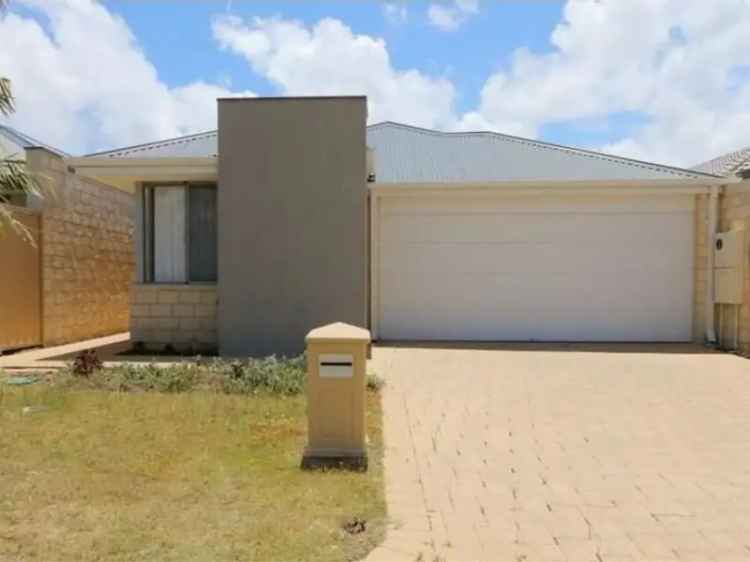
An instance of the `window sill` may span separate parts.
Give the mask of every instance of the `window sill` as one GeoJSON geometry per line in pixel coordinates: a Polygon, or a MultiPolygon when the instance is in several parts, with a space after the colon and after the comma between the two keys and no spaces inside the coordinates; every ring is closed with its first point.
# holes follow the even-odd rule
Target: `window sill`
{"type": "Polygon", "coordinates": [[[148,287],[180,290],[195,289],[199,290],[204,289],[208,290],[217,288],[217,282],[204,282],[182,283],[171,283],[149,282],[138,282],[133,284],[134,287],[148,287]]]}

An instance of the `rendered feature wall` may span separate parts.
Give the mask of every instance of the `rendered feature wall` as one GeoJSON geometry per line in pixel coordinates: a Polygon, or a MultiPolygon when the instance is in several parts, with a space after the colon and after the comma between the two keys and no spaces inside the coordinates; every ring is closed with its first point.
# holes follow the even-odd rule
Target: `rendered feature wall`
{"type": "Polygon", "coordinates": [[[362,97],[317,98],[219,99],[218,280],[218,331],[220,354],[232,356],[293,355],[304,351],[304,337],[311,328],[337,321],[366,326],[366,239],[366,98],[362,97]]]}

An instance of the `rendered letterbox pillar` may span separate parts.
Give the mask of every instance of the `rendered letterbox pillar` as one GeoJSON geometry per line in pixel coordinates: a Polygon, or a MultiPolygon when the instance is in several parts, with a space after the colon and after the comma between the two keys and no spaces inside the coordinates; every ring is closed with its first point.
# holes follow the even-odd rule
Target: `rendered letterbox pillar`
{"type": "Polygon", "coordinates": [[[306,337],[308,370],[307,386],[308,442],[304,452],[303,466],[307,467],[341,461],[366,469],[366,428],[365,424],[366,366],[367,351],[371,340],[369,330],[341,323],[335,323],[312,330],[306,337]]]}

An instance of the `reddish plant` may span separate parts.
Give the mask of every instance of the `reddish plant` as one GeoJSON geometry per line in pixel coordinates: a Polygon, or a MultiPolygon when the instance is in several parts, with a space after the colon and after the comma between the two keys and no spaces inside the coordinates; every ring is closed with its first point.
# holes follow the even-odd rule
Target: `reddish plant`
{"type": "Polygon", "coordinates": [[[98,357],[96,350],[92,349],[82,351],[76,356],[73,365],[72,370],[75,375],[88,377],[103,367],[103,363],[98,357]]]}

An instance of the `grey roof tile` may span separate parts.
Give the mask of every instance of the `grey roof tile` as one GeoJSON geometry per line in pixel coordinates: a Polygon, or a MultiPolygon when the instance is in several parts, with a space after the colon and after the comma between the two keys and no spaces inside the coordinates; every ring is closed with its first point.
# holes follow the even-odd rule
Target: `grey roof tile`
{"type": "Polygon", "coordinates": [[[750,171],[750,146],[742,149],[725,154],[694,167],[693,170],[725,177],[736,175],[740,175],[744,172],[750,171]]]}

